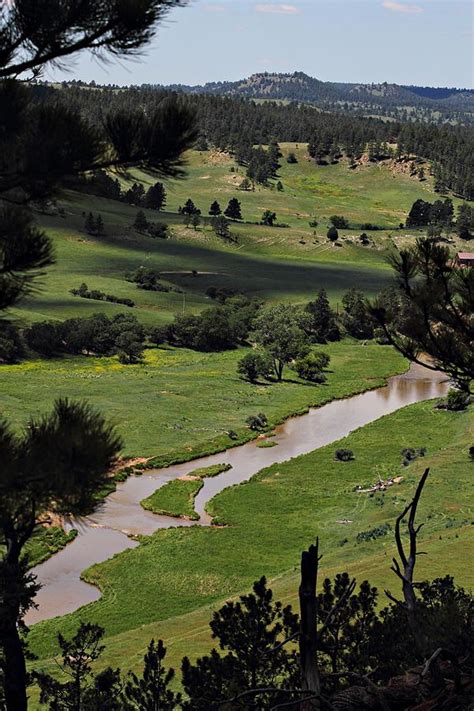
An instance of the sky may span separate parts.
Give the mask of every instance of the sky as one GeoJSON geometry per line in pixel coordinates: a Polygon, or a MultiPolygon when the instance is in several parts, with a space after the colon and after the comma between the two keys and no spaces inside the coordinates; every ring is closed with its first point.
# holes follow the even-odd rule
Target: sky
{"type": "Polygon", "coordinates": [[[262,71],[286,72],[301,71],[324,81],[392,83],[473,88],[474,69],[473,34],[474,0],[321,0],[289,0],[285,2],[257,2],[253,0],[192,0],[187,6],[171,10],[151,43],[139,57],[125,60],[113,58],[106,64],[84,52],[65,70],[48,70],[47,79],[78,79],[105,84],[201,84],[211,81],[237,80],[262,71]]]}

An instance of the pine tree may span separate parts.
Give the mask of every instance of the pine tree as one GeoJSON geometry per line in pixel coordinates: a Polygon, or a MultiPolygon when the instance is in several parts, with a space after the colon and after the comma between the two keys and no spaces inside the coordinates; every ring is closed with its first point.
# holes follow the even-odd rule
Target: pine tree
{"type": "Polygon", "coordinates": [[[85,219],[84,228],[87,233],[92,235],[96,234],[96,222],[92,212],[89,212],[85,219]]]}
{"type": "Polygon", "coordinates": [[[325,343],[328,341],[335,341],[340,339],[340,332],[335,315],[330,306],[326,291],[322,288],[318,293],[317,298],[313,301],[308,303],[304,309],[309,318],[304,323],[304,328],[313,341],[320,343],[325,343]]]}
{"type": "Polygon", "coordinates": [[[331,241],[333,242],[337,241],[339,236],[338,231],[336,227],[332,225],[328,230],[327,234],[327,238],[331,241]]]}
{"type": "Polygon", "coordinates": [[[221,214],[222,212],[221,208],[217,200],[214,200],[212,204],[210,205],[209,212],[208,214],[213,217],[215,217],[221,214]]]}
{"type": "Polygon", "coordinates": [[[104,234],[104,223],[101,214],[98,214],[98,215],[95,222],[95,230],[97,235],[100,236],[104,234]]]}
{"type": "Polygon", "coordinates": [[[146,232],[149,226],[149,224],[144,212],[141,210],[139,210],[136,215],[135,219],[132,226],[135,229],[140,232],[146,232]]]}
{"type": "Polygon", "coordinates": [[[194,214],[200,214],[200,210],[196,207],[193,201],[189,198],[182,209],[182,214],[188,215],[191,216],[194,214]]]}
{"type": "Polygon", "coordinates": [[[234,197],[235,198],[231,198],[225,211],[224,210],[224,215],[230,219],[235,221],[236,220],[242,220],[241,208],[241,204],[238,199],[234,197]]]}
{"type": "Polygon", "coordinates": [[[159,211],[165,207],[166,203],[166,191],[162,182],[156,182],[154,185],[149,187],[146,193],[144,202],[145,206],[149,209],[153,209],[159,211]]]}
{"type": "Polygon", "coordinates": [[[173,711],[181,705],[181,694],[173,692],[169,687],[175,677],[174,669],[166,669],[163,664],[166,654],[166,650],[161,639],[156,643],[152,638],[145,655],[143,672],[141,678],[131,671],[123,692],[123,708],[127,711],[135,710],[146,711],[173,711]]]}

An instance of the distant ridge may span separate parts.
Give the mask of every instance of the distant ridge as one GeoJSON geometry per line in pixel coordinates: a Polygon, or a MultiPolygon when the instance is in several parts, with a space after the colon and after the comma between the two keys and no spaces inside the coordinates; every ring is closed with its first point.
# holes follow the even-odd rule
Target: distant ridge
{"type": "Polygon", "coordinates": [[[398,112],[404,108],[413,107],[435,112],[439,111],[444,115],[450,112],[474,113],[474,89],[403,86],[392,83],[380,83],[376,84],[323,82],[302,72],[286,73],[274,73],[264,72],[254,74],[247,78],[232,82],[210,82],[203,85],[192,86],[179,84],[171,85],[165,88],[192,93],[204,93],[264,100],[293,101],[317,105],[334,109],[339,104],[343,108],[368,108],[394,109],[398,112]]]}

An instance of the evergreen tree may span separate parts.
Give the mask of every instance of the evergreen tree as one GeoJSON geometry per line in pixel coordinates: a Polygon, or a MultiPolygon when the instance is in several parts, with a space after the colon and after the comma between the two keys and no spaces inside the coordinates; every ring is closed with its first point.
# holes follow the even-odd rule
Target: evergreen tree
{"type": "Polygon", "coordinates": [[[191,216],[195,214],[200,214],[200,210],[196,207],[193,201],[189,198],[185,203],[183,208],[182,209],[182,214],[191,216]]]}
{"type": "Polygon", "coordinates": [[[374,332],[374,323],[369,311],[362,292],[355,289],[351,289],[342,297],[342,302],[344,309],[341,320],[348,334],[353,337],[359,339],[369,339],[373,338],[374,332]]]}
{"type": "Polygon", "coordinates": [[[0,640],[6,704],[8,710],[26,709],[26,689],[27,679],[24,644],[21,635],[21,623],[26,612],[32,607],[37,589],[34,576],[27,571],[27,561],[23,556],[25,546],[39,526],[45,514],[76,515],[90,511],[94,505],[96,491],[105,484],[121,445],[120,439],[100,415],[86,405],[59,400],[55,405],[52,413],[40,419],[31,420],[23,435],[16,435],[4,420],[0,425],[0,539],[4,548],[0,566],[0,640]]]}
{"type": "Polygon", "coordinates": [[[332,225],[328,230],[327,234],[327,238],[332,242],[334,242],[338,240],[339,235],[338,231],[334,225],[332,225]]]}
{"type": "MultiPolygon", "coordinates": [[[[193,665],[186,656],[182,663],[183,685],[189,700],[184,702],[183,707],[186,711],[208,711],[219,708],[221,701],[252,689],[285,688],[292,681],[297,683],[298,667],[296,654],[287,652],[284,646],[279,646],[280,641],[296,633],[297,619],[290,607],[283,607],[280,602],[274,602],[272,592],[267,586],[264,577],[253,585],[253,593],[239,597],[239,601],[226,603],[219,611],[214,613],[210,625],[213,637],[218,639],[222,655],[214,648],[209,655],[198,659],[193,665]]],[[[242,708],[270,708],[279,702],[288,701],[288,694],[282,694],[280,699],[275,693],[268,695],[263,691],[258,696],[258,701],[251,699],[248,706],[244,699],[242,708]]],[[[228,708],[234,708],[230,702],[228,708]]]]}
{"type": "Polygon", "coordinates": [[[118,697],[121,689],[120,671],[108,668],[96,675],[93,671],[93,664],[99,659],[105,648],[101,643],[104,633],[104,629],[95,624],[81,623],[77,632],[69,641],[62,634],[58,634],[58,641],[62,656],[62,661],[59,665],[67,680],[63,682],[44,672],[35,673],[34,678],[40,688],[40,702],[44,704],[48,703],[50,709],[66,709],[70,711],[82,711],[86,709],[97,709],[102,708],[108,711],[122,711],[123,707],[118,697]]]}
{"type": "Polygon", "coordinates": [[[165,207],[166,203],[166,191],[162,182],[156,182],[155,184],[149,187],[146,193],[144,203],[145,207],[159,211],[165,207]]]}
{"type": "Polygon", "coordinates": [[[469,392],[474,372],[474,355],[472,347],[473,334],[472,317],[474,310],[474,270],[454,267],[448,250],[429,239],[419,239],[412,249],[402,250],[390,260],[397,279],[398,300],[388,303],[383,296],[378,298],[371,308],[372,314],[383,330],[386,337],[404,356],[429,368],[444,371],[464,392],[469,392]],[[422,354],[428,354],[433,361],[428,363],[422,354]]]}
{"type": "Polygon", "coordinates": [[[272,211],[267,209],[262,215],[261,222],[261,224],[269,226],[273,226],[277,218],[276,213],[272,211]]]}
{"type": "Polygon", "coordinates": [[[136,215],[132,227],[140,232],[146,232],[149,227],[149,223],[144,212],[141,210],[139,210],[136,215]]]}
{"type": "Polygon", "coordinates": [[[132,205],[139,206],[143,206],[145,202],[145,190],[142,184],[135,182],[124,194],[123,198],[125,202],[132,205]]]}
{"type": "Polygon", "coordinates": [[[144,658],[144,668],[141,678],[131,671],[129,675],[121,699],[122,711],[173,711],[180,706],[182,699],[180,693],[176,693],[169,688],[174,678],[175,674],[173,669],[166,669],[163,664],[166,654],[166,650],[161,639],[156,643],[152,638],[144,658]]]}
{"type": "Polygon", "coordinates": [[[224,212],[225,216],[232,220],[242,220],[241,208],[241,204],[238,199],[234,197],[230,199],[227,207],[224,212]]]}
{"type": "Polygon", "coordinates": [[[98,215],[95,222],[95,231],[96,235],[100,236],[104,234],[104,223],[101,214],[98,214],[98,215]]]}
{"type": "Polygon", "coordinates": [[[286,159],[288,164],[294,164],[298,163],[297,157],[296,156],[294,152],[290,152],[287,157],[287,159],[286,159]]]}
{"type": "Polygon", "coordinates": [[[218,217],[216,216],[221,215],[222,211],[220,206],[216,199],[215,199],[211,205],[210,204],[209,212],[208,214],[213,217],[218,217]]]}
{"type": "Polygon", "coordinates": [[[336,341],[340,339],[340,332],[335,315],[330,306],[326,291],[322,288],[318,293],[317,298],[313,301],[308,303],[304,309],[308,317],[304,322],[304,329],[313,341],[319,343],[325,343],[328,341],[336,341]]]}
{"type": "Polygon", "coordinates": [[[84,225],[84,228],[87,233],[92,235],[96,233],[96,222],[92,213],[93,212],[89,212],[86,217],[84,225]]]}
{"type": "Polygon", "coordinates": [[[460,238],[469,240],[472,239],[474,231],[474,209],[466,203],[462,203],[458,208],[456,224],[456,230],[460,238]]]}

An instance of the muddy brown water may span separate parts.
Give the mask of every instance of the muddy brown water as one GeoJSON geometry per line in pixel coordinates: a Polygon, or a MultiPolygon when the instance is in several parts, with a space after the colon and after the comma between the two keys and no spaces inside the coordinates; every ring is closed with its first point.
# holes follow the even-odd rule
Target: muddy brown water
{"type": "Polygon", "coordinates": [[[25,621],[29,624],[71,612],[88,603],[98,600],[101,594],[98,588],[81,580],[81,572],[93,564],[102,562],[125,549],[136,547],[138,543],[130,537],[136,534],[149,535],[161,528],[196,525],[210,525],[210,519],[205,510],[206,503],[218,493],[229,486],[246,481],[263,468],[309,452],[338,440],[360,427],[410,404],[445,395],[448,387],[445,376],[413,364],[407,373],[391,378],[386,386],[312,409],[306,414],[289,419],[275,430],[276,435],[272,440],[279,445],[269,448],[258,448],[255,440],[221,453],[164,469],[150,470],[141,476],[134,476],[119,484],[116,491],[109,496],[93,515],[69,524],[78,530],[78,536],[74,541],[47,561],[33,569],[42,587],[36,598],[38,608],[29,612],[25,621]],[[219,463],[229,463],[233,468],[216,477],[204,480],[204,485],[197,497],[195,507],[200,516],[198,522],[157,515],[142,509],[140,502],[169,481],[190,473],[193,469],[219,463]]]}

